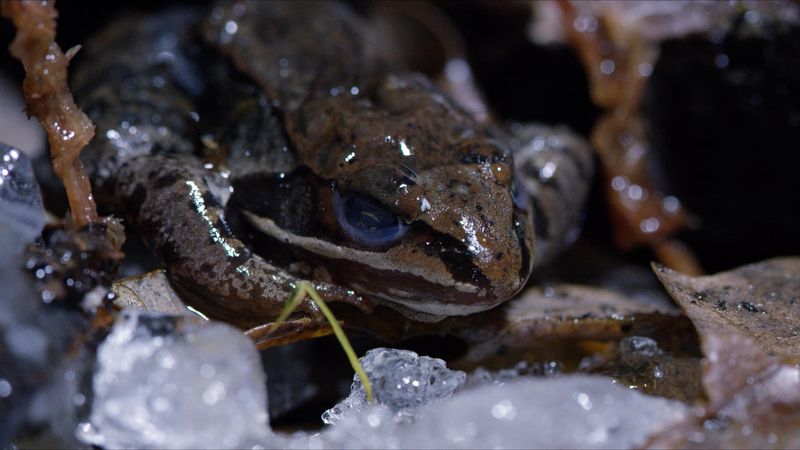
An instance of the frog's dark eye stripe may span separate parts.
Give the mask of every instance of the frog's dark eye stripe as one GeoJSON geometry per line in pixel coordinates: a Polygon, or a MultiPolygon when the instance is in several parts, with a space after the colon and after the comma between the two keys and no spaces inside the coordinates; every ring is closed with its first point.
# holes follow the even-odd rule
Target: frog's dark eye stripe
{"type": "Polygon", "coordinates": [[[401,238],[407,233],[409,226],[402,219],[392,212],[384,208],[375,201],[365,196],[357,194],[342,194],[335,190],[333,197],[333,207],[340,228],[349,239],[358,244],[370,247],[381,247],[392,244],[401,238]]]}

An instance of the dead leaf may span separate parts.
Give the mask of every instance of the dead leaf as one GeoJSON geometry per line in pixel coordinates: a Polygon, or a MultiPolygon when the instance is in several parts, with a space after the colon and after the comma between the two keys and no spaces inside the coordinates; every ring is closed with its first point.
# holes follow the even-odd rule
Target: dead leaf
{"type": "Polygon", "coordinates": [[[644,302],[610,290],[565,284],[541,288],[537,287],[528,289],[518,298],[508,303],[504,310],[505,320],[498,331],[478,342],[470,350],[469,359],[480,359],[497,352],[499,348],[520,348],[544,341],[585,340],[611,340],[630,335],[650,335],[672,322],[681,315],[679,310],[672,305],[644,302]]]}
{"type": "Polygon", "coordinates": [[[684,310],[696,327],[701,337],[707,336],[738,335],[753,339],[766,354],[786,358],[794,362],[800,362],[800,258],[788,257],[768,260],[710,276],[692,277],[684,275],[661,265],[654,264],[654,271],[672,297],[684,310]]]}
{"type": "Polygon", "coordinates": [[[704,364],[703,384],[709,398],[709,404],[703,408],[696,408],[695,413],[678,425],[651,438],[647,448],[800,448],[800,368],[794,365],[781,363],[775,358],[766,355],[754,340],[740,335],[729,334],[724,336],[712,335],[706,336],[704,346],[707,358],[704,364]]]}
{"type": "Polygon", "coordinates": [[[800,312],[797,304],[800,299],[800,258],[776,258],[711,276],[689,277],[662,266],[654,265],[657,276],[693,322],[700,336],[704,355],[703,386],[708,398],[708,405],[696,408],[695,414],[676,426],[651,438],[648,448],[800,448],[800,368],[795,364],[800,358],[798,335],[800,328],[800,312]]]}
{"type": "Polygon", "coordinates": [[[164,270],[156,270],[145,274],[121,279],[113,282],[112,289],[116,296],[115,303],[122,308],[127,307],[176,315],[197,314],[188,308],[182,301],[169,282],[164,270]]]}

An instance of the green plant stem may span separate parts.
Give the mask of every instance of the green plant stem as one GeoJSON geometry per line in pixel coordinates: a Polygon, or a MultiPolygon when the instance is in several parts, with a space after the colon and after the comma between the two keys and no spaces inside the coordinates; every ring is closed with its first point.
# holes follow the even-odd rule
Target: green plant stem
{"type": "Polygon", "coordinates": [[[332,328],[334,334],[345,353],[353,369],[358,376],[365,390],[366,396],[369,403],[373,403],[374,401],[371,384],[362,366],[340,324],[319,294],[308,282],[300,281],[297,285],[289,301],[284,307],[276,320],[274,321],[273,326],[276,327],[288,318],[291,313],[295,310],[307,295],[312,299],[319,308],[332,328]]]}

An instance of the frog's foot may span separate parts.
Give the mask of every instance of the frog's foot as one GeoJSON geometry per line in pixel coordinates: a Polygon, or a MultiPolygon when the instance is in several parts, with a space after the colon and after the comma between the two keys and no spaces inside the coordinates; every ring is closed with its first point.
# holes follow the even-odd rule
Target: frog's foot
{"type": "MultiPolygon", "coordinates": [[[[302,280],[277,267],[255,254],[230,231],[224,216],[224,210],[230,191],[227,181],[217,173],[204,168],[200,160],[184,155],[155,155],[133,158],[124,165],[119,173],[117,194],[135,228],[147,237],[166,264],[170,280],[186,302],[213,317],[246,327],[264,323],[277,317],[297,285],[302,280]]],[[[368,311],[372,308],[371,302],[344,288],[324,283],[312,283],[326,300],[346,302],[368,311]]],[[[325,321],[317,307],[306,298],[297,308],[297,312],[316,323],[325,321]]]]}
{"type": "Polygon", "coordinates": [[[255,343],[258,348],[262,350],[269,348],[281,346],[302,340],[315,338],[325,336],[332,334],[332,329],[330,324],[325,321],[320,321],[307,318],[301,318],[276,324],[270,323],[255,326],[244,331],[255,343]]]}

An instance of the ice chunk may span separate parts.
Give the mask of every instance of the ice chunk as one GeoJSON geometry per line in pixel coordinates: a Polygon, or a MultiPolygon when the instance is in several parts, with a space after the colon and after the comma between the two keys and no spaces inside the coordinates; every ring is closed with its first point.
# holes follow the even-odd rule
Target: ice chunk
{"type": "Polygon", "coordinates": [[[629,448],[641,446],[649,434],[675,422],[684,417],[686,409],[681,403],[656,397],[650,397],[615,384],[608,378],[574,375],[547,379],[525,378],[499,385],[489,385],[463,391],[448,401],[423,409],[416,418],[414,432],[404,434],[408,437],[402,444],[407,447],[433,446],[441,448],[475,447],[480,448],[506,448],[510,447],[545,448],[629,448]]]}
{"type": "Polygon", "coordinates": [[[511,368],[501,369],[497,371],[493,371],[480,367],[477,368],[468,375],[465,386],[472,387],[488,383],[499,384],[515,380],[524,376],[553,377],[561,375],[563,370],[562,364],[557,361],[547,361],[535,363],[530,363],[526,361],[522,361],[511,368]]]}
{"type": "Polygon", "coordinates": [[[643,359],[647,359],[659,356],[663,353],[658,347],[657,341],[651,338],[643,336],[629,336],[624,338],[620,342],[620,351],[624,359],[632,361],[643,359]]]}
{"type": "Polygon", "coordinates": [[[18,322],[20,318],[30,316],[36,308],[36,302],[31,302],[32,282],[23,273],[24,259],[22,255],[24,248],[40,234],[45,220],[39,188],[34,178],[30,162],[20,150],[0,143],[0,250],[0,283],[3,287],[0,299],[0,327],[9,327],[18,322]]]}
{"type": "Polygon", "coordinates": [[[632,448],[641,447],[650,435],[671,426],[686,417],[688,408],[679,402],[645,395],[613,383],[609,378],[580,375],[571,375],[549,379],[524,377],[501,384],[490,384],[458,391],[450,398],[418,407],[412,420],[398,421],[395,412],[383,405],[372,405],[344,416],[336,424],[317,434],[273,435],[266,446],[284,448],[632,448]]]}
{"type": "MultiPolygon", "coordinates": [[[[419,355],[411,351],[383,348],[376,348],[368,352],[361,360],[364,369],[372,384],[375,400],[401,415],[410,415],[417,408],[434,400],[450,397],[454,391],[463,385],[466,378],[465,372],[449,370],[443,360],[419,355]]],[[[358,377],[354,376],[350,395],[332,408],[324,412],[322,418],[327,425],[335,423],[353,410],[363,409],[367,404],[365,391],[358,377]]]]}
{"type": "Polygon", "coordinates": [[[7,76],[7,71],[3,69],[4,73],[0,75],[0,96],[3,100],[0,104],[0,140],[25,151],[28,156],[35,157],[45,151],[46,135],[37,120],[30,120],[30,116],[25,113],[25,102],[19,85],[7,76]]]}
{"type": "Polygon", "coordinates": [[[252,446],[255,442],[263,440],[269,431],[265,380],[259,356],[252,342],[238,330],[225,324],[127,309],[117,319],[110,334],[98,348],[97,367],[93,381],[94,395],[89,422],[82,425],[77,432],[79,439],[86,443],[106,447],[171,448],[226,448],[252,446]]]}
{"type": "Polygon", "coordinates": [[[21,150],[0,143],[0,214],[3,218],[4,225],[13,230],[18,240],[5,242],[2,248],[17,251],[40,234],[45,220],[42,207],[42,201],[38,185],[35,181],[31,164],[21,150]]]}
{"type": "MultiPolygon", "coordinates": [[[[33,287],[33,277],[25,273],[25,247],[41,233],[45,220],[39,188],[34,178],[30,162],[21,150],[0,143],[0,287],[0,392],[0,446],[8,446],[19,430],[26,427],[34,428],[27,415],[34,392],[59,374],[58,367],[81,319],[77,313],[63,309],[44,308],[33,287]]],[[[60,410],[61,405],[50,403],[50,410],[60,410]]],[[[51,440],[50,445],[57,441],[51,440]]]]}

